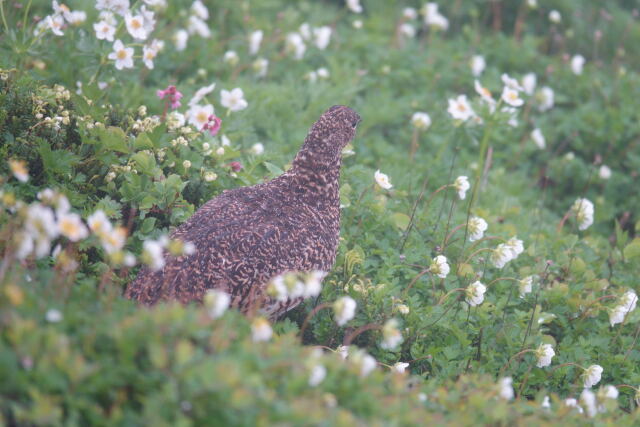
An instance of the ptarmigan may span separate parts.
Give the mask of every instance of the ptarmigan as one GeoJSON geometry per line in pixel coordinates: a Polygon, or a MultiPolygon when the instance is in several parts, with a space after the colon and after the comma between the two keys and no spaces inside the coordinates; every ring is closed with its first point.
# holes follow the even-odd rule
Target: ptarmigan
{"type": "Polygon", "coordinates": [[[347,106],[333,106],[327,110],[311,128],[290,169],[280,176],[266,183],[228,190],[204,204],[192,217],[174,231],[170,237],[193,243],[196,249],[193,254],[174,257],[166,254],[166,265],[156,272],[144,267],[126,290],[127,297],[148,305],[164,300],[174,299],[183,303],[201,301],[206,291],[213,288],[225,291],[231,296],[231,305],[247,313],[257,302],[270,317],[277,317],[299,304],[301,299],[278,301],[264,297],[265,288],[273,277],[288,271],[330,271],[335,260],[340,228],[339,183],[342,150],[354,137],[361,116],[347,106]]]}

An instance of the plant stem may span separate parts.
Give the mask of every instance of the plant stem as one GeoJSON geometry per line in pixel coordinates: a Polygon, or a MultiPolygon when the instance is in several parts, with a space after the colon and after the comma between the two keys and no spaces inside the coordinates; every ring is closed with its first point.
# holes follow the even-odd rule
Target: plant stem
{"type": "Polygon", "coordinates": [[[309,322],[317,313],[323,309],[331,307],[331,303],[322,303],[314,308],[307,316],[304,321],[300,330],[299,335],[302,340],[304,336],[304,333],[307,327],[309,322]]]}

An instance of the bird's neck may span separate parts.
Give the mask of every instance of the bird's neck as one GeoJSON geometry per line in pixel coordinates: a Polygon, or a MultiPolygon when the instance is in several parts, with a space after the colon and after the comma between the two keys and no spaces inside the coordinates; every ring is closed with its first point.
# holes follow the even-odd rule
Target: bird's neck
{"type": "Polygon", "coordinates": [[[330,152],[313,150],[306,142],[294,160],[290,171],[292,180],[292,187],[302,200],[312,204],[333,205],[339,205],[339,180],[342,157],[340,152],[330,152]]]}

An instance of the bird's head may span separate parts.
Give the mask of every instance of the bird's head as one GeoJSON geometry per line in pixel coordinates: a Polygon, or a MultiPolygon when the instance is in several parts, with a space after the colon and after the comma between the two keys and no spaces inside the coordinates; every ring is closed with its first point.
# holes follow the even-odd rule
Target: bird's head
{"type": "Polygon", "coordinates": [[[355,111],[348,107],[341,105],[335,105],[326,110],[311,128],[307,137],[307,142],[313,144],[324,151],[332,151],[336,150],[340,151],[354,138],[357,126],[361,119],[355,111]]]}

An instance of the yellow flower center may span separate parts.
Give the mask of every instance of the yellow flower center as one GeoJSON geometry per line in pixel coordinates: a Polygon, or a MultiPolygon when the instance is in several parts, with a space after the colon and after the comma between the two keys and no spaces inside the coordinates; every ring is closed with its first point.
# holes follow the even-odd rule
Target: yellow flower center
{"type": "Polygon", "coordinates": [[[196,120],[199,122],[204,122],[208,121],[208,115],[205,111],[201,111],[196,114],[196,120]]]}
{"type": "Polygon", "coordinates": [[[142,23],[137,19],[132,19],[131,24],[132,28],[136,30],[141,28],[142,27],[142,23]]]}
{"type": "Polygon", "coordinates": [[[457,108],[459,111],[464,112],[466,111],[466,106],[464,104],[460,103],[458,103],[457,108]]]}
{"type": "Polygon", "coordinates": [[[123,60],[127,58],[127,54],[125,50],[123,49],[117,51],[117,57],[119,60],[123,60]]]}
{"type": "Polygon", "coordinates": [[[78,232],[78,228],[77,224],[71,221],[63,219],[60,225],[61,230],[62,234],[69,236],[70,235],[74,235],[78,232]]]}

